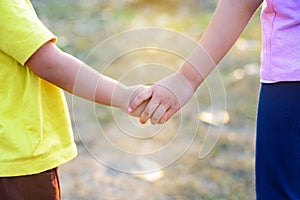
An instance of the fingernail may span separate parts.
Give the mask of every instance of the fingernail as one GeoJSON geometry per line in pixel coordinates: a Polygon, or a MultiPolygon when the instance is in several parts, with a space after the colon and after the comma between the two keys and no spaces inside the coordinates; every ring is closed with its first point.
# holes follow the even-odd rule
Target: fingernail
{"type": "Polygon", "coordinates": [[[128,111],[130,114],[133,110],[131,107],[128,107],[128,111]]]}

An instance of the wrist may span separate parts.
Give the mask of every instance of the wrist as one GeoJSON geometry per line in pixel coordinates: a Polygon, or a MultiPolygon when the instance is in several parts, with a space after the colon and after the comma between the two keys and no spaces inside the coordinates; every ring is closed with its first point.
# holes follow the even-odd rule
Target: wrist
{"type": "Polygon", "coordinates": [[[195,92],[197,89],[200,85],[203,82],[204,78],[192,65],[186,62],[179,71],[179,72],[189,83],[195,92]]]}
{"type": "Polygon", "coordinates": [[[129,102],[129,91],[128,87],[125,86],[121,84],[119,84],[114,88],[113,93],[111,99],[111,106],[119,108],[123,110],[126,110],[129,102]]]}
{"type": "Polygon", "coordinates": [[[211,72],[216,66],[215,62],[210,55],[208,51],[204,48],[202,44],[198,44],[186,60],[186,61],[180,69],[179,72],[188,80],[195,91],[196,91],[199,86],[204,80],[211,72]]]}

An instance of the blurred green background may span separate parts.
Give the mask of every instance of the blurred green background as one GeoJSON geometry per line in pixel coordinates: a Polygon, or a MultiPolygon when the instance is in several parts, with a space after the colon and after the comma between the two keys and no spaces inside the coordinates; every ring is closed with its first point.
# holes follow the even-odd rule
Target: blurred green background
{"type": "MultiPolygon", "coordinates": [[[[218,66],[225,84],[227,108],[227,112],[230,118],[213,150],[202,160],[198,156],[202,137],[198,135],[188,151],[171,165],[163,169],[161,174],[156,178],[152,180],[143,177],[111,170],[95,160],[82,141],[81,135],[75,134],[75,139],[78,145],[79,157],[61,167],[60,173],[61,177],[62,199],[167,199],[254,199],[254,158],[255,136],[255,124],[257,101],[259,87],[260,39],[261,41],[259,14],[259,10],[255,15],[238,41],[228,54],[218,66]]],[[[87,0],[83,1],[75,0],[32,0],[33,5],[42,21],[58,38],[58,44],[60,48],[77,57],[84,60],[95,46],[109,37],[124,31],[144,27],[156,27],[167,28],[189,36],[195,40],[199,40],[212,15],[217,3],[217,0],[191,0],[187,1],[171,0],[160,1],[132,0],[113,1],[105,0],[87,0]]],[[[73,97],[66,93],[72,119],[74,125],[73,113],[77,112],[76,130],[86,132],[86,138],[93,136],[88,133],[91,128],[90,123],[93,113],[87,112],[82,102],[73,107],[73,97]]],[[[109,114],[109,108],[101,107],[100,112],[97,116],[107,132],[114,132],[113,128],[110,128],[114,120],[109,114]]],[[[118,78],[117,71],[111,71],[108,75],[114,78],[118,78]]],[[[168,132],[176,125],[176,120],[170,123],[168,132]]],[[[191,126],[188,122],[182,122],[181,126],[191,126]]],[[[202,129],[207,129],[207,124],[203,123],[202,129]]],[[[93,141],[92,137],[84,141],[93,141]]],[[[168,139],[160,137],[160,141],[168,139]]],[[[101,146],[101,142],[93,145],[101,146]]]]}

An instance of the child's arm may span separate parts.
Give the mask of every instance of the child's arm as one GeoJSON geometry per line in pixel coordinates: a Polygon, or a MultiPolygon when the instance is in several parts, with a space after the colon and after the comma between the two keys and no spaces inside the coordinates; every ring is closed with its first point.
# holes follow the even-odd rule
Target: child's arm
{"type": "MultiPolygon", "coordinates": [[[[95,102],[101,104],[117,107],[127,112],[127,108],[132,97],[145,88],[141,86],[127,87],[113,79],[99,73],[78,59],[62,51],[52,42],[47,42],[34,53],[28,60],[26,64],[30,69],[32,71],[40,77],[69,92],[76,95],[95,102]]],[[[140,110],[132,114],[137,116],[142,108],[140,110]]]]}
{"type": "Polygon", "coordinates": [[[133,111],[146,99],[151,98],[140,118],[140,122],[144,123],[151,118],[151,123],[163,123],[167,120],[183,106],[191,98],[194,92],[190,92],[191,87],[195,91],[198,87],[224,56],[233,45],[242,32],[252,16],[263,0],[221,0],[218,5],[214,15],[199,43],[199,45],[192,53],[188,59],[178,72],[180,74],[170,76],[155,84],[150,88],[140,93],[136,96],[128,110],[133,111]],[[183,87],[177,83],[182,83],[188,91],[188,92],[184,89],[173,89],[176,87],[183,87]]]}

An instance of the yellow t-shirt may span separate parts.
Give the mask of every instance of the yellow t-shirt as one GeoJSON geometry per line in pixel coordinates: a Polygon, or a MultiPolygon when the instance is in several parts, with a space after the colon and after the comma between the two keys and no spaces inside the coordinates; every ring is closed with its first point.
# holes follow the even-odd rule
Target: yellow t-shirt
{"type": "Polygon", "coordinates": [[[38,173],[58,166],[70,160],[75,157],[77,153],[76,146],[74,142],[68,110],[62,90],[36,76],[25,64],[32,54],[49,40],[56,41],[55,36],[41,23],[29,1],[25,0],[1,0],[0,3],[0,177],[25,175],[38,173]]]}

